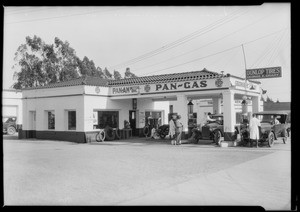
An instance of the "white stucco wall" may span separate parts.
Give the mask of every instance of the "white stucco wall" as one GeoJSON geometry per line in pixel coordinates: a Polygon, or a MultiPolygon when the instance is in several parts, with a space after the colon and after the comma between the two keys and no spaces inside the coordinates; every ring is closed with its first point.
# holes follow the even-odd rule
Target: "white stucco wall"
{"type": "Polygon", "coordinates": [[[62,87],[43,89],[23,90],[23,130],[37,130],[41,131],[45,130],[49,130],[47,123],[48,119],[47,115],[47,111],[55,111],[55,127],[54,131],[68,131],[67,118],[67,110],[76,110],[76,131],[84,131],[83,116],[83,98],[84,86],[81,85],[79,86],[62,87]],[[32,114],[35,110],[36,116],[35,124],[33,124],[33,119],[32,114]]]}
{"type": "Polygon", "coordinates": [[[28,99],[24,99],[23,103],[24,107],[23,112],[23,120],[27,120],[23,122],[23,130],[34,130],[32,123],[31,111],[36,111],[36,125],[35,130],[41,131],[48,130],[48,126],[47,123],[48,119],[47,115],[47,111],[55,111],[55,127],[54,131],[68,131],[67,118],[67,110],[76,110],[76,131],[84,131],[83,116],[83,96],[68,96],[66,97],[54,97],[46,98],[28,99]]]}

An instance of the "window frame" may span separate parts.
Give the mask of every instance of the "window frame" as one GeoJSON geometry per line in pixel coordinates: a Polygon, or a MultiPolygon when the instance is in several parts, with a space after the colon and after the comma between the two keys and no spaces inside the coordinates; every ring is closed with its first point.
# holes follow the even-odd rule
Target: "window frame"
{"type": "Polygon", "coordinates": [[[76,131],[77,127],[77,111],[75,110],[66,110],[66,125],[67,131],[76,131]],[[69,116],[70,112],[75,112],[75,129],[70,129],[70,124],[69,126],[70,121],[69,120],[69,116]]]}

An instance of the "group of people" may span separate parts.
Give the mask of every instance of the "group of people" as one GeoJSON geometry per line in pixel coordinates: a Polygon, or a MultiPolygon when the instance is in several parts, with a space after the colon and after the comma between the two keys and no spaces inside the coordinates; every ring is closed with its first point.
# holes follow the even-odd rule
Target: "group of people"
{"type": "MultiPolygon", "coordinates": [[[[181,119],[181,116],[179,115],[174,114],[173,113],[172,118],[169,122],[169,136],[171,140],[171,144],[176,145],[180,145],[181,143],[181,138],[183,129],[183,125],[180,119],[181,119]]],[[[252,114],[252,116],[249,122],[250,138],[250,142],[252,147],[253,145],[254,140],[256,143],[256,147],[258,147],[259,133],[259,127],[261,126],[260,121],[256,116],[255,114],[252,114]]],[[[206,119],[206,121],[215,121],[209,116],[212,114],[208,113],[206,119]]],[[[278,124],[280,122],[275,118],[274,120],[275,124],[278,124]]]]}
{"type": "Polygon", "coordinates": [[[183,129],[183,125],[180,119],[181,119],[181,116],[179,115],[174,114],[173,113],[172,118],[169,122],[169,135],[171,140],[171,144],[174,145],[181,145],[181,137],[183,129]]]}

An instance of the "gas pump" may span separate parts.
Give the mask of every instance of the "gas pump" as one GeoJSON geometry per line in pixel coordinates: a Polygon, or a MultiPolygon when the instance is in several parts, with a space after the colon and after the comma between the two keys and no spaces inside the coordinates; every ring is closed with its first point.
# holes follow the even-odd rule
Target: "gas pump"
{"type": "Polygon", "coordinates": [[[197,113],[193,113],[193,109],[194,103],[193,105],[192,100],[189,100],[188,107],[188,137],[189,139],[192,135],[192,131],[196,126],[197,128],[197,113]]]}

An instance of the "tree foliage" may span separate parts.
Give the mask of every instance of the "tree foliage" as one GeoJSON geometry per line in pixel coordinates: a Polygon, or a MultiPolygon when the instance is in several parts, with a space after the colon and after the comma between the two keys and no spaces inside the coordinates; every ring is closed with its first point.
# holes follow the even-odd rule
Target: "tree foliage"
{"type": "MultiPolygon", "coordinates": [[[[16,81],[12,87],[16,89],[38,86],[43,86],[52,83],[64,81],[80,77],[81,76],[93,76],[106,79],[122,79],[121,75],[118,71],[114,71],[112,75],[106,67],[103,71],[100,67],[96,67],[95,63],[86,56],[81,60],[76,54],[75,50],[70,45],[68,41],[63,41],[56,37],[53,44],[47,44],[38,36],[34,35],[33,37],[26,36],[25,43],[20,45],[17,50],[14,57],[15,63],[13,67],[14,71],[14,78],[16,81]]],[[[137,77],[127,69],[125,73],[125,78],[137,77]]]]}
{"type": "Polygon", "coordinates": [[[137,77],[135,74],[130,71],[130,68],[126,68],[126,70],[124,74],[124,78],[126,79],[127,78],[133,78],[137,77]]]}
{"type": "Polygon", "coordinates": [[[123,78],[122,77],[120,73],[118,71],[114,70],[113,75],[115,80],[119,80],[123,78]]]}

